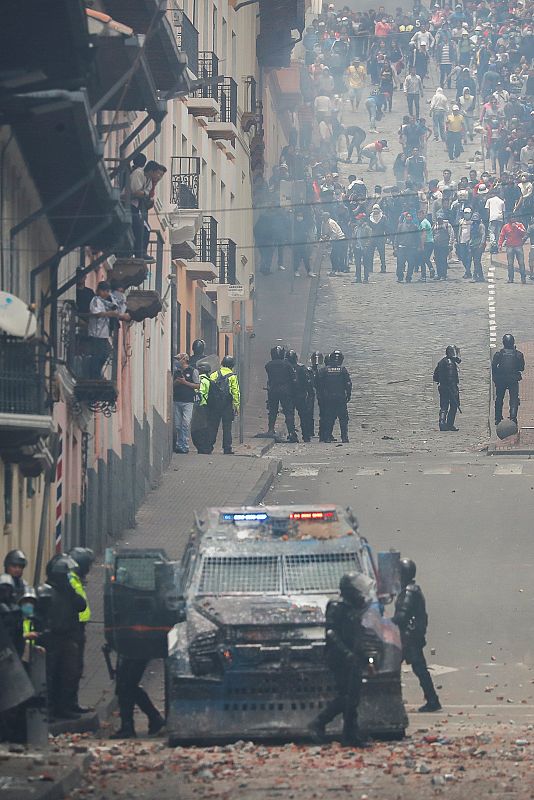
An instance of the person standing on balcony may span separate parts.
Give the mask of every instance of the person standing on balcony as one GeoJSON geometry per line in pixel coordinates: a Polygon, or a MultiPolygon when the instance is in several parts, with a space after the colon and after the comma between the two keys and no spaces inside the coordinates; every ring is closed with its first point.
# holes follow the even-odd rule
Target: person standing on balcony
{"type": "Polygon", "coordinates": [[[129,176],[129,187],[126,196],[129,194],[130,205],[132,218],[132,230],[134,241],[134,256],[142,259],[144,252],[143,246],[144,228],[143,218],[141,214],[141,204],[148,196],[146,189],[146,181],[144,169],[147,160],[145,154],[139,153],[134,156],[132,163],[132,170],[129,176]]]}
{"type": "Polygon", "coordinates": [[[89,312],[88,333],[91,343],[91,353],[88,368],[88,377],[98,381],[101,377],[102,369],[110,354],[110,319],[129,321],[130,317],[128,313],[121,313],[111,299],[111,285],[106,281],[100,281],[97,286],[95,297],[90,301],[89,312]]]}
{"type": "Polygon", "coordinates": [[[173,396],[175,431],[175,441],[174,452],[184,454],[189,453],[189,438],[191,422],[196,393],[200,386],[199,374],[197,370],[189,364],[189,357],[187,353],[181,353],[177,356],[173,379],[173,396]]]}
{"type": "Polygon", "coordinates": [[[147,262],[154,264],[155,260],[148,252],[149,240],[151,229],[149,223],[148,216],[149,210],[154,207],[154,200],[157,183],[162,179],[167,170],[166,167],[154,161],[148,161],[144,167],[143,171],[145,178],[145,197],[140,200],[140,212],[143,222],[143,259],[147,262]]]}

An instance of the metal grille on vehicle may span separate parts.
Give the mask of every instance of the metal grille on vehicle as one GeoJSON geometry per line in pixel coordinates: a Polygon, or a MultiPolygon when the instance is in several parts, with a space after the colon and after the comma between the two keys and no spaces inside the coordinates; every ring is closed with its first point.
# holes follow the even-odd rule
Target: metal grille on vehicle
{"type": "Polygon", "coordinates": [[[336,592],[339,587],[340,578],[349,571],[361,571],[358,555],[354,553],[330,553],[286,556],[284,560],[287,593],[312,592],[336,592]]]}
{"type": "Polygon", "coordinates": [[[256,556],[239,557],[227,556],[221,557],[207,556],[203,558],[199,594],[263,593],[268,592],[277,593],[281,591],[281,572],[280,561],[278,557],[256,556]]]}
{"type": "Polygon", "coordinates": [[[116,560],[116,582],[121,585],[140,590],[155,591],[155,569],[153,559],[133,557],[118,557],[116,560]]]}

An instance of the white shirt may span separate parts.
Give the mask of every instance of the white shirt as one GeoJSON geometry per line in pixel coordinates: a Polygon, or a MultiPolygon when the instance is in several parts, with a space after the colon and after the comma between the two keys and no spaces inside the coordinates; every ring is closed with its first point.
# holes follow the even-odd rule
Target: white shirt
{"type": "Polygon", "coordinates": [[[332,137],[332,132],[328,124],[323,120],[319,124],[319,130],[320,138],[324,141],[329,141],[332,137]]]}
{"type": "Polygon", "coordinates": [[[344,238],[344,234],[341,228],[337,222],[333,219],[329,218],[326,223],[326,232],[330,239],[339,240],[344,238]]]}
{"type": "Polygon", "coordinates": [[[505,202],[499,197],[495,196],[488,199],[485,204],[485,208],[489,210],[489,221],[504,221],[505,202]]]}
{"type": "Polygon", "coordinates": [[[90,313],[88,324],[88,335],[97,338],[109,338],[110,334],[110,319],[107,317],[97,317],[93,315],[109,311],[109,304],[106,304],[104,300],[97,295],[91,300],[89,309],[90,313]]]}
{"type": "Polygon", "coordinates": [[[414,35],[410,41],[415,43],[417,48],[420,49],[422,44],[426,45],[427,52],[429,51],[434,42],[434,38],[429,31],[419,31],[414,35]]]}
{"type": "Polygon", "coordinates": [[[131,200],[130,198],[131,205],[138,208],[141,199],[133,196],[134,193],[146,190],[146,178],[142,167],[139,167],[134,169],[130,175],[130,184],[131,200]]]}

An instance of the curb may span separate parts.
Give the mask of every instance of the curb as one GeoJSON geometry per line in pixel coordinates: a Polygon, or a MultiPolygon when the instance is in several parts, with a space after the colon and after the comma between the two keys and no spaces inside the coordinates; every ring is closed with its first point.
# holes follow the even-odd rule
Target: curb
{"type": "MultiPolygon", "coordinates": [[[[82,757],[71,756],[69,760],[74,760],[74,764],[69,766],[54,780],[45,780],[27,774],[28,785],[23,787],[19,786],[11,791],[7,785],[1,795],[8,800],[62,800],[70,795],[73,789],[79,786],[90,764],[93,760],[93,756],[88,754],[82,757]]],[[[45,774],[50,770],[45,763],[42,768],[36,768],[45,774]]],[[[8,763],[4,763],[3,769],[4,775],[9,768],[8,763]]]]}
{"type": "Polygon", "coordinates": [[[257,481],[250,493],[246,497],[243,503],[244,506],[256,506],[262,501],[273,483],[276,476],[282,468],[282,461],[273,459],[257,481]]]}

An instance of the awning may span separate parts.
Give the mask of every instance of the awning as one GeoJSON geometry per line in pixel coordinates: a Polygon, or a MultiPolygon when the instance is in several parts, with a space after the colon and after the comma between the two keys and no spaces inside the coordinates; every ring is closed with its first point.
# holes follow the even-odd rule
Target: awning
{"type": "Polygon", "coordinates": [[[17,92],[54,89],[76,89],[86,84],[88,71],[93,58],[83,0],[55,0],[51,3],[46,0],[3,0],[1,7],[0,46],[0,92],[17,92]]]}
{"type": "Polygon", "coordinates": [[[148,63],[157,89],[163,92],[174,92],[185,86],[185,61],[179,50],[175,32],[165,14],[165,5],[156,0],[106,0],[106,10],[112,15],[114,19],[131,27],[138,34],[148,34],[145,49],[148,63]]]}
{"type": "Polygon", "coordinates": [[[101,156],[101,147],[91,119],[86,92],[49,91],[15,96],[9,106],[3,108],[0,114],[0,123],[10,124],[46,211],[46,215],[59,245],[68,248],[85,245],[90,245],[103,249],[113,246],[128,229],[129,218],[121,204],[118,189],[113,188],[101,156]]]}

